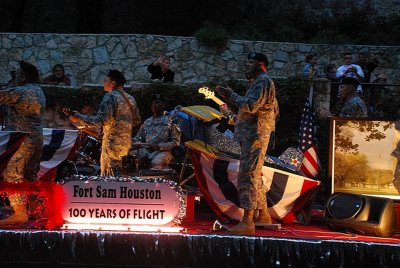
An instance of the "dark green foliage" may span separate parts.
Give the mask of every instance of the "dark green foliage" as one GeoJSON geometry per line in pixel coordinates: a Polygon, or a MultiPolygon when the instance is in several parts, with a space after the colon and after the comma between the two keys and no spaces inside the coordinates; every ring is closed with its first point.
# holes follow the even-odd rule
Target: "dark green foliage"
{"type": "Polygon", "coordinates": [[[305,102],[309,92],[309,85],[308,81],[299,77],[284,79],[274,79],[277,90],[277,98],[279,102],[280,112],[279,120],[277,121],[276,130],[276,146],[275,150],[277,155],[281,154],[288,146],[297,146],[298,136],[301,117],[305,102]]]}
{"type": "Polygon", "coordinates": [[[395,45],[400,44],[400,15],[378,16],[368,5],[358,9],[348,4],[345,8],[336,1],[327,9],[323,9],[323,1],[301,1],[283,0],[277,1],[254,0],[250,1],[236,0],[169,1],[159,0],[93,0],[83,1],[71,0],[37,1],[15,0],[1,0],[0,5],[0,32],[39,32],[84,33],[139,34],[150,34],[184,36],[200,35],[205,43],[209,42],[213,45],[224,45],[228,38],[263,41],[344,44],[395,45]],[[204,33],[205,21],[210,25],[214,25],[214,29],[209,29],[204,33]]]}
{"type": "Polygon", "coordinates": [[[225,48],[227,43],[229,39],[229,34],[225,29],[223,26],[210,24],[209,22],[202,27],[194,33],[194,37],[198,39],[201,44],[211,47],[220,48],[225,48]]]}

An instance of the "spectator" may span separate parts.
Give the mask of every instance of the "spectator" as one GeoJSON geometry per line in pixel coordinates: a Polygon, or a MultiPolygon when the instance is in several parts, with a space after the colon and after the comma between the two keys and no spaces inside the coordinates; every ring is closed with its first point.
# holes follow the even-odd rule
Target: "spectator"
{"type": "MultiPolygon", "coordinates": [[[[346,53],[345,52],[344,57],[343,65],[338,68],[336,72],[336,76],[338,79],[342,79],[345,77],[351,77],[356,79],[360,82],[363,82],[364,78],[364,74],[360,66],[352,63],[352,54],[350,53],[346,53]]],[[[362,93],[362,88],[360,84],[359,84],[356,90],[360,93],[362,93]]]]}
{"type": "Polygon", "coordinates": [[[65,74],[65,71],[63,65],[59,64],[55,64],[52,71],[52,74],[45,78],[42,82],[44,84],[56,85],[71,86],[71,82],[69,77],[65,74]]]}
{"type": "Polygon", "coordinates": [[[338,82],[339,80],[336,75],[336,73],[337,69],[335,64],[328,64],[326,67],[325,77],[331,81],[332,82],[338,82]]]}
{"type": "Polygon", "coordinates": [[[367,53],[363,52],[365,53],[360,53],[360,57],[358,62],[356,63],[362,68],[364,75],[364,80],[362,80],[366,83],[370,83],[371,79],[371,76],[373,72],[378,66],[379,62],[375,57],[373,54],[367,53]]]}
{"type": "Polygon", "coordinates": [[[148,71],[151,75],[151,79],[154,81],[158,80],[163,82],[164,83],[173,83],[174,79],[175,73],[169,69],[170,65],[170,59],[165,56],[160,56],[158,60],[150,64],[147,69],[148,71]]]}
{"type": "Polygon", "coordinates": [[[382,99],[385,94],[386,88],[385,90],[385,85],[387,81],[387,77],[385,73],[381,73],[372,83],[377,84],[371,86],[371,90],[369,91],[368,106],[369,115],[377,117],[382,117],[383,115],[382,99]]]}
{"type": "Polygon", "coordinates": [[[161,98],[160,94],[154,94],[151,105],[151,109],[153,113],[151,117],[144,121],[137,134],[133,139],[133,145],[138,142],[145,143],[148,145],[139,149],[138,154],[141,164],[150,164],[150,167],[154,169],[161,169],[167,166],[173,158],[171,150],[180,144],[181,133],[177,126],[171,122],[168,117],[164,113],[165,103],[161,98]]]}
{"type": "Polygon", "coordinates": [[[316,67],[317,61],[318,63],[318,58],[316,54],[312,53],[306,56],[306,63],[304,67],[303,74],[306,77],[310,79],[312,79],[318,75],[318,71],[316,67]]]}

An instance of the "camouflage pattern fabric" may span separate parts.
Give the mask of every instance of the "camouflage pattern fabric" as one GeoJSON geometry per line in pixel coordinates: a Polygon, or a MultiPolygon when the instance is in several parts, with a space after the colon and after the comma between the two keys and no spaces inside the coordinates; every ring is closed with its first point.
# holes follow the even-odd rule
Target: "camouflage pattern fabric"
{"type": "Polygon", "coordinates": [[[77,116],[81,119],[79,123],[87,127],[94,126],[94,127],[103,128],[102,150],[100,159],[101,171],[101,176],[119,176],[120,171],[122,164],[122,157],[127,155],[131,146],[131,137],[132,129],[141,122],[139,111],[134,97],[118,89],[114,89],[104,96],[97,114],[93,116],[84,115],[77,113],[77,116]],[[131,111],[122,94],[125,94],[131,104],[133,109],[131,111]]]}
{"type": "Polygon", "coordinates": [[[393,184],[396,189],[399,193],[400,195],[400,162],[398,158],[398,160],[395,168],[394,175],[393,184]]]}
{"type": "Polygon", "coordinates": [[[46,100],[45,96],[40,86],[35,84],[28,84],[23,86],[19,86],[6,90],[0,91],[0,103],[7,105],[5,125],[5,130],[10,131],[19,131],[30,132],[30,136],[23,142],[17,152],[12,156],[4,173],[4,180],[16,183],[21,181],[24,178],[30,181],[38,179],[37,174],[40,168],[40,161],[42,153],[43,143],[43,131],[42,118],[45,110],[46,100]]]}
{"type": "Polygon", "coordinates": [[[266,194],[262,184],[261,171],[271,132],[275,129],[275,121],[277,114],[277,106],[278,108],[274,83],[266,73],[261,73],[255,80],[248,89],[244,97],[232,92],[230,98],[231,102],[237,106],[239,110],[235,127],[235,137],[241,144],[241,150],[240,163],[238,177],[238,183],[239,199],[241,207],[247,210],[258,209],[265,207],[266,201],[266,194]]]}
{"type": "Polygon", "coordinates": [[[366,106],[363,100],[358,96],[355,97],[347,100],[346,101],[343,105],[339,116],[342,117],[367,117],[368,115],[366,106]]]}
{"type": "Polygon", "coordinates": [[[170,163],[173,158],[171,152],[172,148],[180,144],[181,133],[179,129],[176,125],[172,123],[168,116],[164,115],[156,118],[155,117],[151,117],[146,120],[145,121],[140,128],[139,131],[133,140],[133,142],[140,142],[147,143],[158,144],[161,150],[155,151],[151,151],[147,148],[139,148],[139,157],[148,157],[151,162],[151,167],[156,168],[161,168],[166,166],[170,163]]]}
{"type": "MultiPolygon", "coordinates": [[[[396,157],[397,161],[393,176],[394,177],[393,182],[394,187],[396,188],[399,193],[400,193],[400,142],[399,142],[396,147],[394,151],[390,154],[394,157],[396,157]]],[[[396,120],[395,125],[395,129],[398,131],[400,131],[400,120],[396,120]]]]}

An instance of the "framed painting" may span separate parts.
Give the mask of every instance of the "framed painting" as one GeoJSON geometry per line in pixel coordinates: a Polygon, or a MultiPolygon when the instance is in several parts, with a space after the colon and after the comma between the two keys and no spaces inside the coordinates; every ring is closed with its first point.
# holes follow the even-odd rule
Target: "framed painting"
{"type": "Polygon", "coordinates": [[[330,157],[330,162],[329,169],[332,180],[332,192],[339,192],[380,196],[395,199],[400,199],[400,194],[396,187],[399,188],[397,181],[399,180],[394,180],[396,176],[400,177],[400,163],[398,169],[399,174],[396,173],[396,168],[400,159],[400,131],[396,129],[394,120],[375,120],[359,118],[331,118],[330,157]]]}

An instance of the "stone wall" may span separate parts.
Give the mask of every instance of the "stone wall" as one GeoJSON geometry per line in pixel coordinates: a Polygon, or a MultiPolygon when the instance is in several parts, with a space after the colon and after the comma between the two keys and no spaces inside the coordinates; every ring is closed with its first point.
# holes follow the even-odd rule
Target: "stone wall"
{"type": "Polygon", "coordinates": [[[297,75],[301,75],[305,57],[310,51],[319,54],[319,67],[321,75],[325,65],[329,63],[341,65],[343,52],[348,51],[352,52],[356,61],[360,51],[369,51],[375,54],[380,63],[375,75],[385,71],[389,78],[388,82],[400,83],[400,47],[351,45],[326,45],[235,40],[230,40],[225,48],[219,50],[201,45],[195,38],[187,37],[144,35],[124,35],[110,34],[92,35],[33,33],[22,34],[18,33],[0,33],[0,83],[10,80],[9,72],[15,69],[21,59],[27,60],[37,65],[42,78],[51,73],[52,66],[57,63],[63,64],[74,85],[79,87],[85,84],[101,84],[108,69],[119,69],[125,73],[129,84],[150,82],[150,77],[146,69],[147,65],[164,53],[172,59],[171,68],[176,74],[175,82],[180,84],[195,83],[201,83],[212,80],[244,79],[244,67],[247,54],[251,51],[264,52],[270,60],[269,72],[272,77],[285,77],[297,75]]]}

